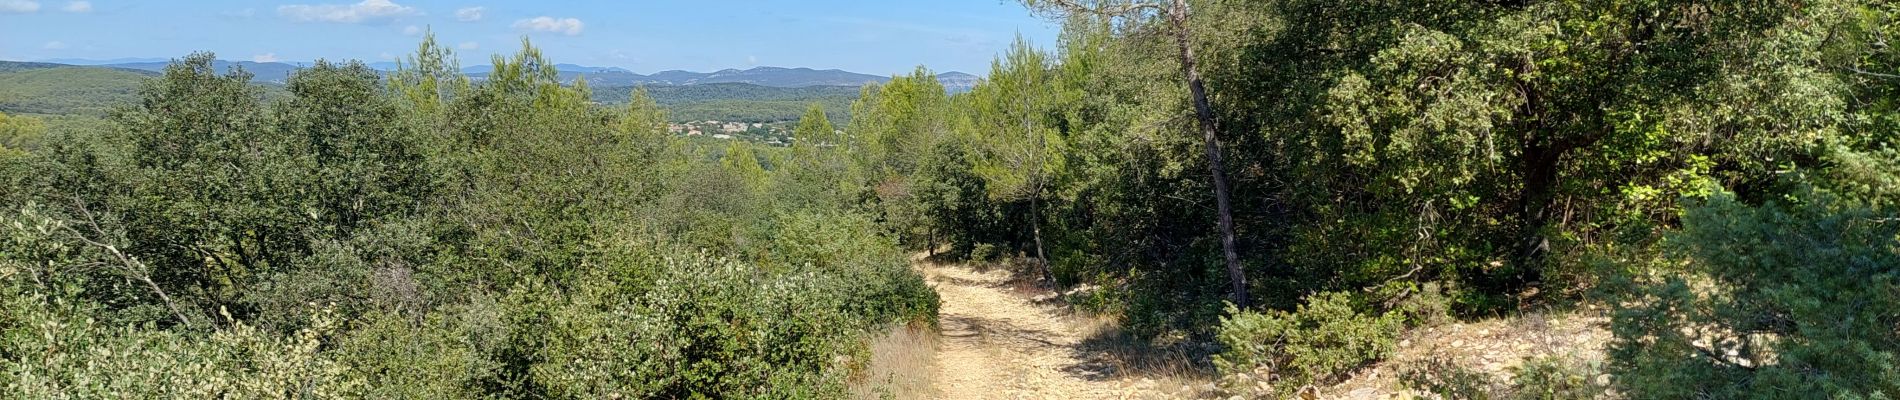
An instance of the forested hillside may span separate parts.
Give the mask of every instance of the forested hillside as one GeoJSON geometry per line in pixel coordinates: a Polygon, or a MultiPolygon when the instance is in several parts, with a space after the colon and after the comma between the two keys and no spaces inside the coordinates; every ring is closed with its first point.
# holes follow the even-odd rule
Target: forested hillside
{"type": "Polygon", "coordinates": [[[216,71],[207,53],[186,57],[139,86],[102,127],[8,114],[0,130],[0,361],[0,397],[679,398],[838,398],[857,394],[877,356],[866,342],[895,327],[935,330],[940,298],[905,256],[1027,271],[1029,280],[972,280],[962,299],[1011,290],[1046,290],[1041,302],[1109,319],[1135,348],[1206,347],[1212,394],[1250,398],[1303,398],[1391,360],[1415,333],[1470,321],[1570,312],[1595,312],[1607,337],[1597,361],[1547,353],[1498,369],[1434,359],[1396,368],[1406,393],[1441,398],[1891,398],[1900,394],[1900,56],[1900,3],[1872,0],[1791,2],[1639,0],[1432,2],[1341,0],[1025,0],[1028,10],[1062,22],[1061,40],[1046,49],[1020,39],[970,91],[951,93],[929,68],[857,89],[848,104],[826,89],[738,105],[745,113],[803,103],[790,148],[667,135],[669,97],[748,86],[630,89],[564,85],[553,63],[527,42],[482,81],[468,79],[431,37],[386,79],[359,63],[322,63],[290,74],[284,98],[268,100],[245,74],[216,71]]]}
{"type": "Polygon", "coordinates": [[[678,86],[602,87],[594,93],[594,100],[610,104],[626,104],[635,88],[645,88],[654,101],[667,110],[672,120],[678,122],[715,120],[720,121],[773,122],[797,120],[811,104],[823,105],[831,120],[848,121],[850,104],[859,94],[859,87],[841,86],[812,86],[793,88],[771,87],[740,83],[716,83],[678,86]]]}
{"type": "MultiPolygon", "coordinates": [[[[141,70],[38,63],[0,62],[0,112],[27,114],[105,116],[112,108],[136,102],[139,83],[157,74],[141,70]]],[[[677,86],[645,86],[660,105],[670,111],[669,116],[674,122],[707,121],[781,122],[797,120],[812,103],[826,106],[830,119],[847,121],[849,105],[860,94],[857,86],[772,87],[741,83],[710,83],[677,86]]],[[[615,105],[626,105],[635,86],[596,86],[591,95],[593,101],[615,105]]],[[[254,79],[253,83],[265,92],[268,102],[284,96],[282,83],[262,83],[254,79]]],[[[213,71],[228,71],[233,64],[214,62],[213,71]]]]}
{"type": "Polygon", "coordinates": [[[867,92],[847,131],[883,157],[872,164],[883,214],[907,243],[952,242],[955,255],[1018,254],[1039,263],[1060,286],[1102,287],[1069,300],[1117,316],[1132,331],[1155,337],[1211,337],[1226,351],[1214,360],[1237,390],[1265,397],[1287,397],[1305,385],[1334,383],[1391,354],[1402,331],[1451,317],[1474,318],[1586,306],[1609,307],[1611,339],[1601,371],[1581,363],[1544,363],[1543,381],[1490,384],[1482,374],[1429,369],[1407,385],[1458,398],[1558,391],[1556,397],[1718,398],[1749,397],[1884,398],[1900,391],[1900,211],[1892,204],[1900,173],[1894,90],[1900,89],[1897,7],[1891,2],[1831,1],[1790,4],[1673,1],[1385,2],[1288,0],[1156,2],[1031,1],[1031,8],[1065,21],[1062,42],[1051,51],[1022,44],[998,60],[985,83],[966,95],[944,98],[911,88],[934,84],[921,74],[867,92]]]}
{"type": "Polygon", "coordinates": [[[136,98],[136,89],[143,79],[153,75],[130,70],[61,66],[53,64],[9,63],[0,64],[0,112],[19,114],[79,114],[102,116],[112,108],[129,103],[136,98]]]}

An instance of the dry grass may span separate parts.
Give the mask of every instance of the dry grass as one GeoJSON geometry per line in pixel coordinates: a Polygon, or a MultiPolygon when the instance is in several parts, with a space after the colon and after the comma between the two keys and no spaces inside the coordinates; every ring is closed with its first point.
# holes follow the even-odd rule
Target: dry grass
{"type": "Polygon", "coordinates": [[[1087,338],[1075,346],[1081,362],[1068,368],[1067,372],[1100,382],[1118,382],[1126,388],[1148,393],[1163,394],[1167,398],[1219,398],[1220,393],[1214,383],[1219,375],[1211,363],[1211,355],[1215,349],[1212,344],[1181,341],[1167,341],[1160,343],[1129,334],[1121,329],[1119,320],[1113,317],[1074,312],[1067,316],[1067,322],[1087,338]]]}
{"type": "Polygon", "coordinates": [[[1410,398],[1413,394],[1403,389],[1397,379],[1401,370],[1438,362],[1446,362],[1507,381],[1511,378],[1511,368],[1531,358],[1553,356],[1580,363],[1601,362],[1610,334],[1606,327],[1608,319],[1599,308],[1589,307],[1581,310],[1552,314],[1534,312],[1510,317],[1448,324],[1414,330],[1404,335],[1394,356],[1360,372],[1346,381],[1321,390],[1323,398],[1377,399],[1382,398],[1410,398]]]}
{"type": "Polygon", "coordinates": [[[870,356],[868,364],[849,383],[849,391],[854,399],[925,399],[942,397],[935,391],[931,378],[938,339],[938,335],[927,326],[912,325],[895,327],[885,334],[869,342],[870,356]]]}

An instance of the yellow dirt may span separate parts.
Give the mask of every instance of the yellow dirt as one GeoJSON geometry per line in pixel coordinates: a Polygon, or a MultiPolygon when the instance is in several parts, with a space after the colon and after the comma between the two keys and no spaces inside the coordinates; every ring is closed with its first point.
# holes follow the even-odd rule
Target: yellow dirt
{"type": "MultiPolygon", "coordinates": [[[[1022,274],[1003,268],[976,268],[966,265],[927,262],[920,255],[915,265],[941,296],[940,329],[932,354],[916,354],[916,365],[917,385],[929,387],[895,397],[943,399],[1138,399],[1229,398],[1209,383],[1213,378],[1205,365],[1196,368],[1181,354],[1154,350],[1118,337],[1114,322],[1078,315],[1022,274]]],[[[1314,397],[1332,399],[1379,399],[1415,397],[1397,382],[1398,370],[1429,358],[1446,358],[1488,373],[1508,373],[1508,367],[1530,356],[1552,354],[1583,360],[1600,360],[1608,333],[1603,327],[1605,319],[1596,312],[1577,312],[1546,316],[1541,314],[1422,328],[1406,334],[1396,355],[1331,386],[1316,389],[1314,397]]],[[[931,345],[899,344],[911,350],[931,345]]]]}
{"type": "Polygon", "coordinates": [[[1182,398],[1197,386],[1166,376],[1148,377],[1122,372],[1124,365],[1114,361],[1115,357],[1091,345],[1091,340],[1099,341],[1110,329],[1100,322],[1074,316],[1062,306],[1045,300],[1050,296],[1022,283],[1010,272],[1000,268],[981,271],[966,266],[919,262],[919,268],[943,299],[940,313],[941,337],[931,369],[935,395],[948,399],[1117,399],[1182,398]]]}

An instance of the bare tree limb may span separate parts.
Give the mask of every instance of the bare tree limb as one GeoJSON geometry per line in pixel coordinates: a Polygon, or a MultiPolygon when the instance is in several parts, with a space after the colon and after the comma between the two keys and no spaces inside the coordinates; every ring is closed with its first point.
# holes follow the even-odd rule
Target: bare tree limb
{"type": "MultiPolygon", "coordinates": [[[[188,319],[170,296],[158,285],[151,279],[149,267],[134,257],[126,254],[113,245],[93,240],[77,229],[65,224],[59,224],[77,239],[89,245],[100,248],[116,258],[120,263],[120,270],[128,277],[139,281],[147,285],[163,302],[172,314],[185,326],[189,329],[195,329],[195,325],[188,319]]],[[[74,196],[75,204],[88,225],[94,232],[102,236],[107,235],[92,214],[85,206],[83,201],[74,196]]]]}
{"type": "Polygon", "coordinates": [[[1888,74],[1869,71],[1864,70],[1857,67],[1849,67],[1848,70],[1857,74],[1884,79],[1900,79],[1900,75],[1892,74],[1888,74]]]}
{"type": "Polygon", "coordinates": [[[1136,2],[1114,5],[1088,4],[1075,0],[1048,0],[1048,5],[1065,10],[1070,13],[1077,13],[1107,16],[1125,16],[1134,15],[1140,12],[1150,12],[1165,13],[1169,10],[1159,3],[1136,2]]]}

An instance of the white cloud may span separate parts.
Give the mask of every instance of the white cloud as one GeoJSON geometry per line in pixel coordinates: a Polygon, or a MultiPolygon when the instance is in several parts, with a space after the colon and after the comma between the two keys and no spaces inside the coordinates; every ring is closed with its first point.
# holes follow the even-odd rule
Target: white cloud
{"type": "Polygon", "coordinates": [[[474,7],[462,8],[455,11],[454,16],[458,21],[465,22],[480,21],[484,16],[485,7],[478,6],[474,7]]]}
{"type": "Polygon", "coordinates": [[[253,56],[252,61],[260,63],[267,63],[276,62],[280,59],[273,53],[267,53],[265,54],[257,55],[253,56]]]}
{"type": "Polygon", "coordinates": [[[60,41],[51,41],[46,43],[42,46],[44,49],[53,50],[59,50],[68,48],[68,45],[60,41]]]}
{"type": "Polygon", "coordinates": [[[470,41],[472,42],[464,42],[459,45],[458,48],[464,50],[475,50],[480,48],[479,43],[470,41]]]}
{"type": "Polygon", "coordinates": [[[40,8],[39,2],[28,0],[0,0],[0,13],[32,13],[37,12],[40,8]]]}
{"type": "Polygon", "coordinates": [[[579,35],[586,25],[580,20],[575,18],[555,18],[547,16],[534,17],[536,18],[519,20],[513,24],[515,29],[526,31],[551,32],[572,36],[579,35]]]}
{"type": "Polygon", "coordinates": [[[383,52],[378,55],[379,59],[384,60],[396,60],[396,56],[394,54],[387,52],[383,52]]]}
{"type": "Polygon", "coordinates": [[[70,1],[63,9],[64,11],[74,13],[87,13],[93,11],[92,4],[88,1],[70,1]]]}
{"type": "Polygon", "coordinates": [[[759,64],[759,61],[756,55],[753,56],[748,56],[747,61],[749,65],[755,66],[759,64]]]}
{"type": "Polygon", "coordinates": [[[403,34],[407,36],[415,36],[420,34],[423,32],[423,28],[414,25],[410,25],[403,29],[403,34]]]}
{"type": "Polygon", "coordinates": [[[309,22],[357,23],[364,22],[383,21],[405,16],[420,15],[421,11],[415,7],[405,6],[386,0],[365,0],[359,3],[347,5],[335,4],[301,5],[285,5],[278,8],[278,14],[298,21],[309,22]]]}

